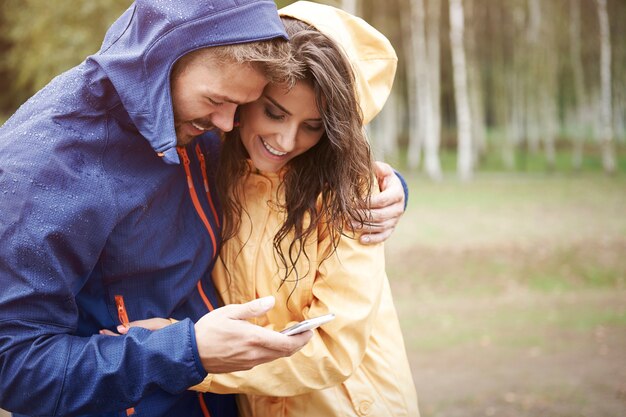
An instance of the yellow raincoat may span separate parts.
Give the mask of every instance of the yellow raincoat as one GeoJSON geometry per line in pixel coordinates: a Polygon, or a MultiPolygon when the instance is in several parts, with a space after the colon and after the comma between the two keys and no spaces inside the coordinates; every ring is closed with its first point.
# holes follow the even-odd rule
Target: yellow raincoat
{"type": "Polygon", "coordinates": [[[245,184],[245,205],[250,217],[244,215],[238,235],[226,243],[220,252],[224,262],[217,261],[213,274],[215,284],[226,304],[247,302],[256,298],[272,295],[276,296],[276,306],[264,317],[256,320],[256,324],[280,330],[302,320],[332,312],[336,318],[315,331],[315,336],[303,349],[292,356],[257,366],[251,370],[227,374],[211,375],[195,389],[220,393],[247,393],[239,398],[241,416],[301,417],[361,416],[384,417],[419,417],[417,398],[385,269],[383,244],[364,246],[351,237],[342,236],[336,251],[330,258],[322,260],[330,248],[330,240],[318,237],[323,234],[321,227],[317,237],[307,245],[308,260],[301,258],[296,264],[301,278],[297,283],[289,281],[281,285],[284,269],[277,266],[272,240],[284,220],[284,216],[271,201],[282,201],[276,194],[279,181],[277,174],[251,174],[245,184]]]}
{"type": "MultiPolygon", "coordinates": [[[[241,303],[273,294],[276,298],[276,305],[265,317],[255,319],[257,324],[280,330],[302,320],[333,312],[337,318],[314,331],[315,335],[303,349],[292,356],[257,366],[251,370],[225,374],[210,375],[194,389],[219,393],[244,393],[238,397],[241,415],[247,417],[329,417],[338,416],[419,417],[416,393],[404,344],[385,269],[384,248],[382,244],[365,246],[352,237],[342,236],[336,251],[332,253],[331,243],[320,224],[317,235],[307,242],[306,257],[301,256],[296,263],[297,276],[293,272],[283,284],[284,271],[274,252],[273,239],[285,219],[285,213],[278,210],[285,197],[278,190],[279,174],[252,173],[245,181],[243,203],[248,215],[244,213],[238,235],[225,243],[221,250],[222,262],[218,259],[213,271],[214,282],[225,303],[241,303]]],[[[396,55],[387,39],[364,21],[335,8],[301,0],[280,10],[279,14],[303,20],[337,41],[344,49],[355,70],[359,100],[365,123],[369,122],[382,107],[391,89],[397,61],[396,55]]],[[[283,251],[288,254],[289,239],[284,239],[283,251]]]]}

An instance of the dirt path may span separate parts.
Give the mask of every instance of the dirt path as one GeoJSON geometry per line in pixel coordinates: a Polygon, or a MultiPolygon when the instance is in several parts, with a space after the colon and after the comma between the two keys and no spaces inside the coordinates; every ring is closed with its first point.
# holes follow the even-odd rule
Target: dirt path
{"type": "Polygon", "coordinates": [[[477,416],[526,417],[548,416],[553,417],[626,417],[626,332],[623,325],[583,323],[572,327],[562,320],[574,310],[625,311],[626,293],[602,292],[579,296],[573,304],[570,297],[525,296],[520,299],[496,300],[477,305],[462,302],[431,304],[422,311],[431,319],[423,321],[424,325],[412,325],[412,331],[425,336],[439,327],[438,321],[444,316],[453,329],[457,322],[464,322],[468,328],[475,328],[477,323],[495,323],[492,316],[500,314],[511,317],[525,310],[534,317],[546,316],[546,320],[535,323],[528,319],[509,326],[487,325],[483,332],[476,332],[476,337],[450,347],[442,346],[419,348],[415,342],[415,334],[407,335],[407,343],[412,367],[420,400],[420,408],[423,417],[472,417],[477,416]],[[554,311],[562,311],[564,316],[556,317],[554,311]]]}

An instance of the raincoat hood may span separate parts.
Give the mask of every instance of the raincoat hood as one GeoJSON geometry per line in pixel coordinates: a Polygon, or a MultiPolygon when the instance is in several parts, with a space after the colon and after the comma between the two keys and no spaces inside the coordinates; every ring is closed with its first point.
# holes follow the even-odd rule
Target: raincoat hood
{"type": "Polygon", "coordinates": [[[364,120],[364,124],[368,124],[382,109],[391,91],[397,66],[397,55],[389,40],[381,33],[365,21],[342,10],[331,6],[307,1],[298,1],[278,10],[281,17],[291,17],[307,23],[335,41],[343,50],[352,65],[356,80],[357,93],[364,120]]]}
{"type": "MultiPolygon", "coordinates": [[[[236,44],[287,36],[277,16],[275,2],[265,0],[204,0],[186,1],[156,0],[138,0],[110,27],[99,52],[88,59],[86,65],[91,90],[98,99],[103,98],[103,85],[113,88],[132,123],[142,136],[146,138],[155,151],[164,154],[165,161],[177,163],[176,138],[169,77],[174,63],[185,54],[201,48],[231,44],[236,44]]],[[[110,108],[118,104],[104,96],[104,100],[110,108]]]]}

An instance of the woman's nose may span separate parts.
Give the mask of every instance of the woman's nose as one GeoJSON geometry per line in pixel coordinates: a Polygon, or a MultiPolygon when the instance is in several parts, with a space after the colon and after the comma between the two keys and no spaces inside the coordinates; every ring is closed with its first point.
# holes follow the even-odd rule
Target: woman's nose
{"type": "Polygon", "coordinates": [[[297,140],[297,129],[286,129],[278,136],[278,144],[281,148],[280,151],[286,152],[290,152],[294,150],[297,140]]]}

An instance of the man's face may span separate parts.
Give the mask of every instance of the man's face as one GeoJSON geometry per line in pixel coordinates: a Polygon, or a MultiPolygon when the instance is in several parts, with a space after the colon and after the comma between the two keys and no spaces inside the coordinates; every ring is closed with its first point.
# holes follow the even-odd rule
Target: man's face
{"type": "Polygon", "coordinates": [[[254,101],[259,98],[268,82],[262,74],[249,65],[233,63],[218,64],[212,59],[202,59],[196,58],[187,64],[186,68],[174,76],[171,81],[171,88],[175,127],[178,146],[183,146],[188,144],[197,136],[209,130],[216,128],[226,132],[232,130],[234,115],[238,105],[254,101]]]}

